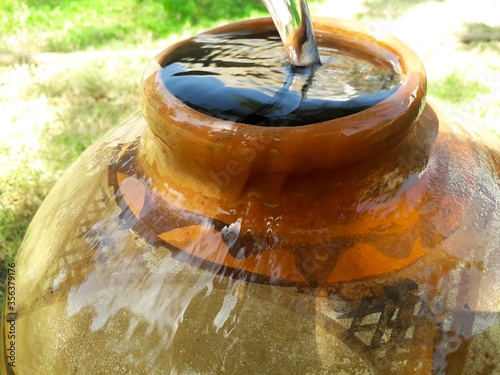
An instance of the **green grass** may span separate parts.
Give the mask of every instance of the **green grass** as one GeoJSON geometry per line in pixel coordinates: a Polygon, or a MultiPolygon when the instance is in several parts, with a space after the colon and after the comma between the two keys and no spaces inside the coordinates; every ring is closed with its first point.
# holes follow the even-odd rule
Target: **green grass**
{"type": "Polygon", "coordinates": [[[35,83],[29,90],[30,95],[46,95],[48,104],[57,109],[56,121],[43,127],[41,141],[40,156],[49,170],[64,170],[91,144],[102,134],[121,123],[122,119],[139,110],[139,80],[140,72],[146,63],[146,59],[138,57],[132,58],[122,58],[114,58],[112,64],[107,60],[96,60],[70,70],[66,70],[56,77],[52,77],[35,83]]]}
{"type": "Polygon", "coordinates": [[[429,94],[454,105],[460,105],[472,100],[481,94],[487,94],[490,92],[490,88],[478,81],[463,78],[463,75],[457,72],[453,72],[446,76],[441,80],[432,82],[429,82],[428,90],[429,94]]]}
{"type": "Polygon", "coordinates": [[[106,49],[129,48],[166,37],[172,34],[182,35],[186,30],[194,32],[215,25],[225,19],[236,19],[265,14],[265,8],[259,0],[221,0],[217,1],[197,0],[89,0],[85,1],[69,0],[3,0],[0,4],[0,52],[22,54],[48,51],[53,52],[61,52],[91,49],[106,49]]]}
{"type": "Polygon", "coordinates": [[[49,179],[39,170],[32,170],[27,162],[20,165],[15,174],[0,175],[0,186],[2,189],[0,196],[0,304],[3,300],[4,290],[4,282],[6,279],[6,269],[5,265],[13,261],[21,242],[27,227],[36,211],[53,184],[53,180],[49,177],[49,179]]]}
{"type": "Polygon", "coordinates": [[[123,45],[139,43],[143,40],[161,36],[159,25],[166,24],[167,16],[162,10],[161,4],[155,2],[143,3],[138,3],[133,0],[117,1],[103,0],[92,0],[81,2],[68,0],[54,1],[31,1],[5,0],[0,7],[0,11],[4,14],[0,29],[0,35],[3,35],[1,47],[5,52],[17,52],[26,48],[29,52],[50,51],[66,51],[81,50],[89,48],[111,48],[123,45]],[[157,27],[152,29],[152,24],[157,27]]]}
{"type": "Polygon", "coordinates": [[[163,0],[162,2],[165,10],[168,15],[174,19],[170,18],[175,26],[180,26],[184,27],[187,26],[192,27],[196,25],[203,27],[213,25],[212,20],[231,20],[243,18],[251,18],[259,15],[264,16],[268,16],[268,12],[263,4],[260,0],[220,0],[216,1],[210,0],[198,0],[194,1],[178,0],[163,0]],[[180,20],[179,24],[172,20],[180,20]]]}
{"type": "Polygon", "coordinates": [[[15,173],[8,176],[1,176],[0,183],[2,187],[2,199],[0,207],[0,252],[2,259],[10,259],[14,254],[14,250],[21,242],[26,227],[34,213],[47,193],[49,188],[41,171],[32,169],[28,167],[20,168],[15,173]]]}

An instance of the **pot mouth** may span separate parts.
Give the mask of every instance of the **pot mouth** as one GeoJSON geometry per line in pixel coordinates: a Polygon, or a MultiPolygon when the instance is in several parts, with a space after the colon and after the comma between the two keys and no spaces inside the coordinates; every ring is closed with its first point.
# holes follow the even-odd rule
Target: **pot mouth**
{"type": "Polygon", "coordinates": [[[243,124],[268,127],[292,127],[309,125],[355,114],[382,101],[396,91],[400,84],[399,65],[396,58],[373,46],[369,49],[354,38],[338,38],[330,32],[322,32],[316,37],[322,64],[300,67],[291,65],[277,31],[272,28],[255,30],[244,29],[234,32],[202,33],[177,46],[160,62],[161,68],[160,75],[167,90],[177,98],[193,109],[212,117],[243,124]]]}
{"type": "MultiPolygon", "coordinates": [[[[309,153],[309,167],[331,167],[339,164],[339,158],[353,160],[366,156],[367,152],[374,152],[381,140],[385,146],[399,142],[406,137],[413,124],[420,114],[425,102],[426,82],[425,70],[420,60],[412,50],[393,36],[376,37],[367,33],[354,23],[337,19],[323,18],[313,18],[313,25],[317,39],[335,40],[343,44],[352,44],[356,50],[374,56],[394,66],[400,78],[400,84],[395,91],[383,100],[365,109],[353,114],[328,120],[297,126],[257,126],[239,122],[229,121],[210,116],[194,109],[180,100],[167,89],[160,75],[162,64],[172,52],[189,41],[189,39],[175,44],[160,53],[148,67],[144,74],[141,101],[143,112],[154,134],[168,144],[166,133],[171,133],[172,126],[183,133],[190,133],[198,138],[206,138],[207,142],[206,146],[214,153],[214,147],[207,144],[216,140],[220,147],[227,142],[233,144],[237,138],[240,143],[252,138],[261,139],[267,144],[272,144],[277,154],[289,156],[297,154],[303,140],[307,138],[309,153]],[[337,150],[325,158],[325,148],[331,150],[334,144],[337,150]],[[314,159],[322,160],[310,163],[314,159]]],[[[269,17],[238,22],[222,26],[208,31],[202,34],[220,34],[236,32],[249,32],[275,30],[274,21],[269,17]]]]}

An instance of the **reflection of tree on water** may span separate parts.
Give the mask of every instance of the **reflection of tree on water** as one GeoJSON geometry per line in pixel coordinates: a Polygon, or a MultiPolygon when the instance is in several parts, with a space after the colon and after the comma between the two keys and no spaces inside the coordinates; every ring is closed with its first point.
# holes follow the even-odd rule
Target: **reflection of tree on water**
{"type": "Polygon", "coordinates": [[[166,66],[176,62],[181,64],[182,70],[187,72],[196,71],[205,71],[218,77],[226,86],[246,88],[260,88],[265,92],[273,92],[278,89],[287,74],[285,70],[288,63],[282,47],[278,44],[280,40],[266,39],[259,40],[238,38],[238,36],[219,36],[201,35],[171,52],[167,61],[163,61],[161,65],[166,66]]]}
{"type": "Polygon", "coordinates": [[[227,120],[262,125],[279,119],[281,123],[290,126],[322,121],[355,113],[379,102],[395,91],[399,84],[399,78],[392,66],[375,61],[370,61],[336,49],[321,47],[323,66],[302,68],[290,67],[278,36],[237,34],[239,35],[201,35],[175,49],[163,63],[162,76],[166,86],[177,97],[192,107],[204,113],[227,120]]]}

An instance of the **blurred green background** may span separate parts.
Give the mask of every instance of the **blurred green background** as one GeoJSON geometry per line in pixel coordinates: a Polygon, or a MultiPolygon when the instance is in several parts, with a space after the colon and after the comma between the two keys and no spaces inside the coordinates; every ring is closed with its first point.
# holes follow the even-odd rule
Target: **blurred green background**
{"type": "Polygon", "coordinates": [[[89,49],[112,49],[137,47],[172,34],[183,34],[185,30],[194,31],[209,27],[223,20],[241,19],[264,14],[266,9],[259,0],[220,0],[216,1],[204,0],[90,0],[86,1],[70,0],[31,0],[27,1],[11,0],[3,0],[0,10],[3,19],[0,25],[0,35],[10,34],[12,38],[2,38],[0,48],[7,51],[16,49],[11,39],[29,39],[31,52],[37,51],[64,52],[89,49]]]}
{"type": "MultiPolygon", "coordinates": [[[[142,71],[152,57],[172,42],[211,27],[236,20],[266,16],[267,12],[259,0],[87,0],[3,0],[0,5],[0,155],[0,281],[5,280],[5,264],[13,260],[29,222],[49,190],[64,170],[98,137],[138,111],[138,90],[142,71]]],[[[476,124],[485,129],[485,137],[500,137],[500,43],[498,39],[500,28],[491,17],[500,14],[500,5],[497,0],[483,1],[469,10],[467,3],[457,0],[349,0],[310,1],[311,14],[352,19],[365,25],[367,30],[376,34],[388,31],[395,34],[417,50],[428,70],[430,94],[448,103],[455,119],[476,124]],[[447,14],[447,8],[451,12],[447,20],[435,13],[447,14]]]]}

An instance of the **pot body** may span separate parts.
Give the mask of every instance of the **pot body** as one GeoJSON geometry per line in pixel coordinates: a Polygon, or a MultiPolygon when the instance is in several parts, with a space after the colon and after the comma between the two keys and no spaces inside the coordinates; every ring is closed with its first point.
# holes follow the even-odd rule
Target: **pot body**
{"type": "MultiPolygon", "coordinates": [[[[500,157],[498,145],[489,147],[465,129],[446,120],[433,105],[420,103],[410,122],[394,144],[387,137],[377,140],[378,129],[372,146],[359,145],[376,152],[344,163],[306,169],[317,162],[312,158],[291,171],[272,155],[283,154],[278,136],[256,138],[250,132],[234,147],[234,158],[197,160],[197,152],[216,151],[225,142],[221,135],[207,141],[191,153],[185,139],[196,132],[178,127],[165,133],[166,141],[157,132],[159,111],[152,112],[146,88],[143,103],[146,119],[140,117],[114,131],[84,153],[50,193],[31,225],[16,260],[16,304],[12,312],[6,304],[6,317],[15,316],[15,338],[9,338],[10,326],[4,318],[1,373],[14,374],[376,374],[472,374],[500,372],[500,157]],[[180,148],[173,150],[168,143],[173,137],[180,148]]],[[[179,123],[186,123],[184,113],[175,112],[179,123]]],[[[305,141],[303,153],[314,153],[305,141]]]]}

